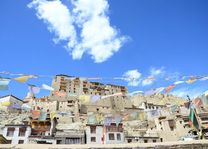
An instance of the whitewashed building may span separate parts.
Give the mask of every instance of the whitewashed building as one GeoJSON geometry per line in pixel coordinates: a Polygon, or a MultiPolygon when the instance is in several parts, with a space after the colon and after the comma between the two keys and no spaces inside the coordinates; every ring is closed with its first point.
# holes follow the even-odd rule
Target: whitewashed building
{"type": "Polygon", "coordinates": [[[28,144],[28,137],[30,136],[31,132],[31,127],[29,125],[25,125],[19,124],[21,125],[5,125],[4,129],[3,130],[3,136],[7,139],[9,144],[28,144]]]}
{"type": "Polygon", "coordinates": [[[105,126],[101,124],[87,124],[86,127],[86,143],[89,144],[117,144],[124,143],[124,137],[123,128],[122,124],[119,124],[118,127],[115,123],[111,123],[111,125],[107,126],[105,126]]]}

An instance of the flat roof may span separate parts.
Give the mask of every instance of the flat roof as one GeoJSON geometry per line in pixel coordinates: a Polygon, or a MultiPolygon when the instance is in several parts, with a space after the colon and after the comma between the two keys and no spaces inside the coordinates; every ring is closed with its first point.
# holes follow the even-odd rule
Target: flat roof
{"type": "Polygon", "coordinates": [[[0,97],[0,98],[4,98],[10,96],[22,102],[24,101],[19,98],[11,94],[12,95],[7,95],[0,97]]]}

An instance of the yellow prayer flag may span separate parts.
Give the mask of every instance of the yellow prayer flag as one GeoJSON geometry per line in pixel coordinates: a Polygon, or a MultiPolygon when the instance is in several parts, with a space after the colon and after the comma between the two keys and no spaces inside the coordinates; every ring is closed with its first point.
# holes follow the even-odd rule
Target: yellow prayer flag
{"type": "Polygon", "coordinates": [[[90,96],[88,95],[80,95],[79,98],[81,102],[85,103],[90,102],[90,96]]]}
{"type": "Polygon", "coordinates": [[[56,115],[56,112],[51,112],[50,115],[50,119],[53,120],[56,115]]]}
{"type": "Polygon", "coordinates": [[[5,101],[1,103],[2,106],[6,106],[7,107],[11,105],[11,102],[9,101],[5,101]]]}
{"type": "Polygon", "coordinates": [[[195,82],[196,81],[198,80],[196,79],[190,79],[186,81],[187,84],[191,84],[195,82]]]}
{"type": "Polygon", "coordinates": [[[100,114],[96,114],[96,118],[98,123],[100,123],[104,120],[103,115],[100,114]]]}
{"type": "Polygon", "coordinates": [[[139,120],[144,121],[145,119],[145,117],[144,112],[140,112],[139,115],[139,120]]]}
{"type": "Polygon", "coordinates": [[[29,78],[33,78],[32,77],[31,75],[23,75],[25,76],[18,77],[13,80],[15,80],[21,83],[23,83],[27,82],[29,78]]]}

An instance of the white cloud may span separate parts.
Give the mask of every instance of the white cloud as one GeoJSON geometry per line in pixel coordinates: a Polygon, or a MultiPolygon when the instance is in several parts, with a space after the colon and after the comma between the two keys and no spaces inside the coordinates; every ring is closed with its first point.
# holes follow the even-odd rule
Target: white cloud
{"type": "Polygon", "coordinates": [[[145,86],[153,84],[156,79],[156,77],[159,77],[164,75],[165,73],[164,67],[158,68],[156,68],[152,67],[151,69],[150,67],[150,71],[149,74],[150,72],[149,76],[142,81],[142,85],[145,86]]]}
{"type": "Polygon", "coordinates": [[[53,1],[41,0],[34,0],[27,6],[30,8],[35,8],[37,12],[36,14],[39,19],[44,21],[48,26],[49,31],[55,33],[55,37],[56,36],[54,40],[56,42],[63,40],[68,42],[69,47],[74,47],[77,43],[76,35],[76,31],[73,25],[73,18],[69,10],[68,9],[61,1],[57,0],[53,1]]]}
{"type": "Polygon", "coordinates": [[[153,66],[150,70],[150,76],[156,76],[163,75],[165,72],[164,67],[159,68],[155,68],[153,66]]]}
{"type": "Polygon", "coordinates": [[[135,70],[130,70],[125,73],[124,73],[123,77],[125,81],[126,80],[127,81],[129,86],[138,86],[140,82],[141,74],[137,69],[133,69],[135,70]]]}
{"type": "Polygon", "coordinates": [[[118,51],[126,40],[126,37],[122,36],[119,36],[119,32],[116,28],[111,26],[109,17],[107,16],[109,5],[107,0],[71,0],[72,8],[71,12],[60,0],[49,1],[45,0],[33,0],[28,6],[37,10],[37,14],[38,18],[42,20],[48,24],[48,27],[51,32],[54,32],[57,38],[55,41],[63,40],[67,41],[67,50],[71,54],[73,59],[81,59],[84,53],[89,54],[95,63],[100,63],[105,61],[118,51]],[[80,32],[80,34],[76,33],[80,32]]]}

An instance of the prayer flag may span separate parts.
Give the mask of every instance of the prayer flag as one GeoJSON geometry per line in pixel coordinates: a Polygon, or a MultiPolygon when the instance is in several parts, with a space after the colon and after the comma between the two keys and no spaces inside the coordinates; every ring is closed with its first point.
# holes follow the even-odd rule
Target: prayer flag
{"type": "Polygon", "coordinates": [[[24,110],[30,110],[31,108],[32,107],[27,104],[22,104],[21,108],[24,110]]]}
{"type": "Polygon", "coordinates": [[[151,111],[147,111],[148,117],[149,119],[159,117],[160,115],[159,111],[157,110],[149,110],[151,111]]]}
{"type": "Polygon", "coordinates": [[[29,91],[34,94],[38,94],[40,92],[40,88],[33,85],[29,85],[29,91]]]}
{"type": "Polygon", "coordinates": [[[100,124],[103,120],[103,115],[101,114],[96,114],[96,118],[98,123],[100,124]]]}
{"type": "Polygon", "coordinates": [[[125,114],[123,118],[122,119],[126,121],[129,119],[129,114],[125,114]]]}
{"type": "Polygon", "coordinates": [[[28,79],[33,78],[33,76],[31,75],[23,75],[25,76],[18,77],[13,80],[15,80],[21,83],[24,83],[28,81],[28,79]]]}
{"type": "Polygon", "coordinates": [[[174,85],[177,85],[185,83],[185,81],[178,81],[174,82],[174,85]]]}
{"type": "Polygon", "coordinates": [[[165,88],[163,87],[159,87],[161,88],[152,89],[148,91],[146,91],[144,95],[146,96],[150,96],[161,93],[165,88]]]}
{"type": "Polygon", "coordinates": [[[194,127],[195,129],[199,129],[199,123],[196,116],[195,110],[196,109],[192,108],[191,107],[189,117],[189,121],[190,125],[194,127]]]}
{"type": "Polygon", "coordinates": [[[68,96],[77,97],[77,94],[71,93],[69,93],[68,96]]]}
{"type": "Polygon", "coordinates": [[[194,99],[193,104],[194,102],[195,107],[199,108],[199,106],[200,108],[202,104],[202,100],[198,97],[199,98],[194,99]]]}
{"type": "Polygon", "coordinates": [[[150,96],[155,94],[154,89],[147,91],[143,94],[146,96],[150,96]]]}
{"type": "Polygon", "coordinates": [[[122,121],[121,116],[117,115],[115,117],[115,122],[118,127],[119,123],[121,123],[121,119],[122,121]]]}
{"type": "Polygon", "coordinates": [[[128,94],[131,96],[138,94],[143,94],[145,92],[141,91],[135,91],[128,94]]]}
{"type": "Polygon", "coordinates": [[[155,94],[158,94],[162,92],[165,88],[166,87],[159,87],[161,88],[157,88],[154,90],[155,94]]]}
{"type": "Polygon", "coordinates": [[[167,89],[165,89],[167,94],[169,92],[176,86],[174,84],[172,85],[171,85],[165,88],[167,89]]]}
{"type": "Polygon", "coordinates": [[[32,110],[31,112],[33,120],[34,119],[38,119],[40,115],[40,111],[38,110],[32,110]]]}
{"type": "Polygon", "coordinates": [[[139,112],[138,114],[138,118],[140,121],[144,121],[145,119],[145,113],[143,112],[139,112]]]}
{"type": "Polygon", "coordinates": [[[8,90],[8,86],[10,82],[10,79],[2,78],[0,78],[0,90],[8,90]]]}
{"type": "Polygon", "coordinates": [[[55,91],[54,94],[54,95],[62,97],[66,96],[66,93],[64,92],[55,91]]]}
{"type": "Polygon", "coordinates": [[[42,89],[49,90],[50,91],[54,91],[54,87],[53,89],[52,87],[45,84],[42,84],[42,89]]]}
{"type": "Polygon", "coordinates": [[[55,110],[54,112],[50,112],[50,119],[53,120],[55,118],[56,114],[55,110]]]}
{"type": "Polygon", "coordinates": [[[176,113],[179,109],[180,108],[176,105],[174,105],[169,108],[171,108],[171,112],[174,113],[176,113]]]}
{"type": "Polygon", "coordinates": [[[39,117],[39,119],[37,120],[41,121],[45,121],[47,117],[47,113],[46,112],[42,112],[41,110],[39,117]]]}
{"type": "Polygon", "coordinates": [[[112,122],[112,117],[105,117],[104,122],[104,126],[110,126],[112,122]]]}
{"type": "Polygon", "coordinates": [[[88,115],[88,123],[91,124],[96,124],[97,123],[97,119],[95,114],[90,114],[92,115],[88,115]]]}
{"type": "Polygon", "coordinates": [[[21,106],[19,104],[15,103],[14,103],[10,106],[9,107],[9,108],[14,109],[21,109],[21,106]]]}
{"type": "Polygon", "coordinates": [[[193,77],[189,77],[191,78],[185,82],[188,84],[191,84],[195,82],[196,80],[197,82],[197,78],[193,77]]]}
{"type": "Polygon", "coordinates": [[[101,99],[103,99],[116,96],[123,96],[123,93],[119,92],[120,93],[116,93],[111,95],[102,96],[101,99]]]}
{"type": "Polygon", "coordinates": [[[96,95],[92,95],[94,96],[91,96],[91,102],[95,103],[96,101],[100,100],[100,96],[96,95]]]}
{"type": "Polygon", "coordinates": [[[98,78],[94,77],[96,78],[87,78],[87,80],[101,80],[103,78],[96,77],[98,78]]]}
{"type": "Polygon", "coordinates": [[[156,79],[154,77],[149,77],[143,80],[144,81],[148,81],[146,82],[153,81],[156,79]]]}
{"type": "Polygon", "coordinates": [[[203,78],[199,79],[203,81],[208,80],[208,76],[204,76],[206,77],[201,77],[203,78]]]}
{"type": "Polygon", "coordinates": [[[79,98],[81,102],[86,103],[90,102],[90,96],[88,95],[80,95],[79,98]]]}
{"type": "Polygon", "coordinates": [[[132,120],[136,120],[138,117],[138,113],[136,112],[132,112],[131,114],[130,112],[129,118],[132,120]]]}
{"type": "Polygon", "coordinates": [[[3,101],[5,102],[1,102],[1,104],[2,106],[6,106],[7,107],[11,105],[11,102],[9,101],[3,101]]]}

